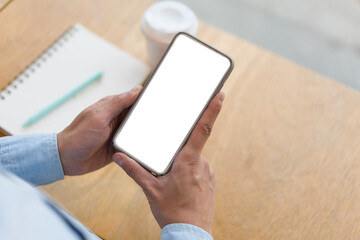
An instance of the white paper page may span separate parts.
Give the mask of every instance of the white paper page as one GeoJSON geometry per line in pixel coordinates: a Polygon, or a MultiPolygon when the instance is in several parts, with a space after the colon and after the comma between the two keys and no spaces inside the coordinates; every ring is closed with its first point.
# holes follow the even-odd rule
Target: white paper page
{"type": "Polygon", "coordinates": [[[80,24],[76,24],[73,29],[62,36],[48,51],[52,56],[45,54],[32,65],[33,71],[29,68],[12,83],[18,88],[8,87],[12,94],[2,93],[6,100],[0,100],[0,127],[9,133],[14,135],[30,133],[38,133],[59,132],[64,128],[84,109],[105,96],[122,93],[143,82],[149,72],[149,68],[141,62],[88,30],[80,24]],[[79,85],[101,71],[103,72],[103,77],[83,90],[74,97],[31,126],[25,128],[21,127],[29,118],[79,85]],[[18,83],[21,77],[24,83],[18,83]]]}

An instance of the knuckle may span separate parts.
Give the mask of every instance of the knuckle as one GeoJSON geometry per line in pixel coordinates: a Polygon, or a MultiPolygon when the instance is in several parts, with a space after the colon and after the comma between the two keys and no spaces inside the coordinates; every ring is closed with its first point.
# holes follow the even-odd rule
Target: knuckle
{"type": "Polygon", "coordinates": [[[210,178],[215,178],[215,174],[212,168],[209,168],[210,178]]]}
{"type": "Polygon", "coordinates": [[[197,172],[193,174],[193,181],[194,185],[200,185],[201,181],[203,178],[202,174],[198,172],[197,172]]]}
{"type": "Polygon", "coordinates": [[[210,177],[211,181],[215,183],[215,178],[216,180],[215,176],[215,173],[211,167],[210,170],[210,177]]]}
{"type": "Polygon", "coordinates": [[[118,94],[120,95],[113,95],[107,96],[98,101],[98,103],[97,103],[99,107],[102,106],[110,104],[111,105],[121,103],[123,100],[123,94],[118,94]]]}
{"type": "Polygon", "coordinates": [[[210,168],[209,165],[209,164],[205,157],[201,156],[201,163],[205,170],[206,169],[208,172],[210,168]]]}
{"type": "Polygon", "coordinates": [[[122,94],[118,95],[116,95],[110,96],[110,101],[113,103],[118,103],[123,101],[123,97],[124,98],[122,94]]]}
{"type": "Polygon", "coordinates": [[[91,112],[91,120],[95,126],[99,125],[103,125],[105,123],[104,119],[102,115],[99,111],[95,110],[91,112]]]}
{"type": "Polygon", "coordinates": [[[181,152],[181,158],[185,160],[186,161],[194,159],[194,151],[187,145],[186,144],[181,152]]]}
{"type": "Polygon", "coordinates": [[[98,104],[100,106],[110,101],[112,97],[113,96],[107,96],[99,100],[96,104],[98,104]]]}
{"type": "Polygon", "coordinates": [[[89,118],[89,115],[90,117],[92,110],[93,112],[94,106],[93,104],[92,106],[90,106],[83,110],[78,116],[79,117],[81,117],[81,119],[88,118],[89,118]]]}
{"type": "Polygon", "coordinates": [[[215,174],[212,168],[209,168],[209,184],[210,190],[211,188],[214,192],[216,188],[216,186],[215,174]]]}
{"type": "Polygon", "coordinates": [[[102,108],[103,105],[108,101],[109,97],[105,97],[99,100],[95,103],[86,108],[83,112],[87,114],[85,115],[91,115],[95,112],[93,111],[97,111],[102,108]]]}
{"type": "Polygon", "coordinates": [[[209,124],[205,124],[201,126],[202,133],[206,136],[207,136],[207,137],[211,135],[212,129],[212,128],[209,124]]]}
{"type": "Polygon", "coordinates": [[[96,108],[93,106],[91,106],[87,108],[83,111],[83,115],[88,119],[89,119],[93,118],[95,114],[94,115],[94,111],[96,111],[96,108]]]}
{"type": "Polygon", "coordinates": [[[203,161],[206,165],[208,163],[206,159],[202,154],[201,157],[200,156],[202,163],[203,161]]]}

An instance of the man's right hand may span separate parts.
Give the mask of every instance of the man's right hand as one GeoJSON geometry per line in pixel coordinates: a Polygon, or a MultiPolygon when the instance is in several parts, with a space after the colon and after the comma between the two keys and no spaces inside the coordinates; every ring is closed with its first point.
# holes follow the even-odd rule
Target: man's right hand
{"type": "Polygon", "coordinates": [[[188,223],[200,227],[212,235],[212,224],[214,213],[215,179],[213,171],[209,166],[207,160],[200,154],[211,132],[214,122],[220,111],[224,97],[224,93],[219,93],[213,99],[197,124],[187,142],[177,156],[170,171],[167,175],[156,177],[147,171],[138,164],[123,153],[114,153],[113,160],[122,167],[124,171],[140,185],[145,193],[150,205],[151,210],[154,216],[161,228],[169,224],[176,223],[188,223]]]}

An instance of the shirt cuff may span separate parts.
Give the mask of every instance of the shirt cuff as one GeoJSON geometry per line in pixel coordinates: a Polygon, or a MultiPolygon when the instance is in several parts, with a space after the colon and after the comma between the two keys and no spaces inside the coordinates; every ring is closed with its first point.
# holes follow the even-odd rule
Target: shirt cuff
{"type": "Polygon", "coordinates": [[[24,135],[5,137],[0,138],[0,166],[15,174],[26,181],[35,185],[41,185],[50,183],[64,178],[64,175],[59,155],[57,141],[57,135],[54,133],[50,134],[44,134],[24,135]]]}
{"type": "Polygon", "coordinates": [[[174,223],[176,224],[171,224],[167,225],[162,229],[161,234],[161,240],[181,240],[185,239],[194,240],[213,240],[212,236],[209,233],[202,229],[193,225],[189,224],[179,223],[174,223]]]}

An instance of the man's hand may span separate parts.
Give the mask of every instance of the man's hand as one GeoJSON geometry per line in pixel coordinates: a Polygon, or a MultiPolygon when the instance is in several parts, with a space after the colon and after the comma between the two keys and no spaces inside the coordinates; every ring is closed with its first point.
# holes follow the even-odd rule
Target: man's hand
{"type": "Polygon", "coordinates": [[[93,105],[87,108],[79,114],[71,124],[61,132],[57,136],[60,158],[65,175],[78,175],[87,173],[98,169],[106,165],[111,162],[114,151],[111,138],[125,115],[127,109],[133,104],[137,97],[141,88],[142,87],[138,86],[128,92],[118,95],[110,96],[102,99],[93,105]]]}
{"type": "Polygon", "coordinates": [[[177,156],[170,171],[167,175],[159,177],[155,177],[123,153],[115,153],[113,157],[114,161],[123,168],[123,170],[141,186],[148,199],[152,213],[157,221],[161,228],[172,223],[187,223],[195,225],[211,233],[214,210],[215,180],[214,174],[205,158],[201,156],[201,152],[210,134],[213,125],[217,116],[220,111],[224,97],[224,93],[218,93],[211,102],[196,126],[186,144],[177,156]]]}

